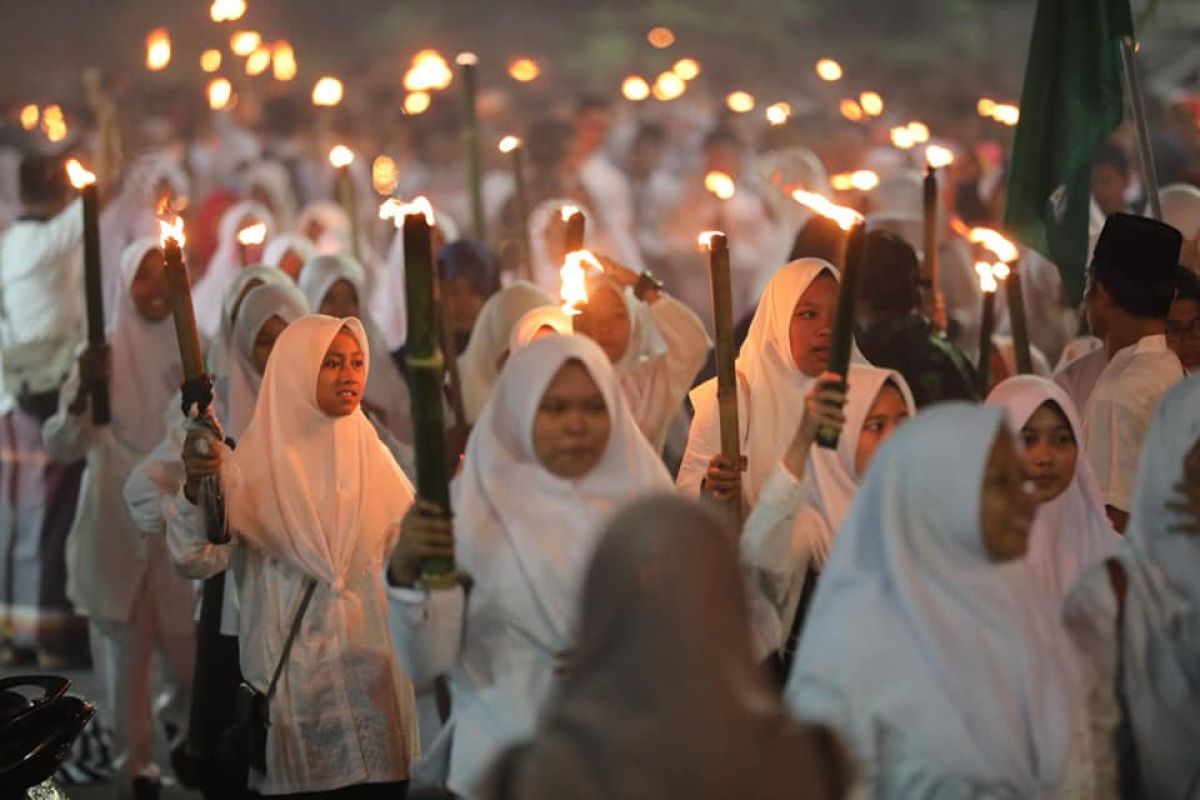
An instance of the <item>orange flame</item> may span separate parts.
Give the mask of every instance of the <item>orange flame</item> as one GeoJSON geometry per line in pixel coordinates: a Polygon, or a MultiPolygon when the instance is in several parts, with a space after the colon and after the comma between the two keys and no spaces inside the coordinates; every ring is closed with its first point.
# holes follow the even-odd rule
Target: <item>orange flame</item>
{"type": "Polygon", "coordinates": [[[207,93],[210,109],[215,110],[221,110],[228,107],[233,97],[233,90],[231,82],[224,78],[216,78],[208,84],[207,93]]]}
{"type": "Polygon", "coordinates": [[[262,40],[261,35],[257,31],[247,30],[237,31],[231,35],[230,42],[230,50],[236,55],[244,57],[248,56],[256,50],[260,45],[262,40]]]}
{"type": "Polygon", "coordinates": [[[823,81],[832,82],[840,80],[843,75],[843,70],[840,64],[836,61],[830,58],[823,58],[817,62],[815,69],[818,75],[823,81]]]}
{"type": "Polygon", "coordinates": [[[96,182],[95,174],[85,169],[77,159],[70,159],[66,164],[66,169],[70,181],[73,187],[77,189],[82,189],[96,182]]]}
{"type": "Polygon", "coordinates": [[[312,101],[314,105],[324,107],[334,107],[341,103],[344,91],[342,82],[337,78],[330,76],[324,76],[317,81],[312,91],[312,101]]]}
{"type": "Polygon", "coordinates": [[[724,232],[720,231],[705,231],[698,235],[698,246],[711,251],[713,248],[713,241],[716,236],[725,236],[724,232]]]}
{"type": "Polygon", "coordinates": [[[519,82],[529,82],[534,80],[541,75],[541,67],[535,60],[528,58],[518,58],[510,63],[508,70],[510,76],[515,80],[519,82]]]}
{"type": "Polygon", "coordinates": [[[161,71],[169,65],[172,54],[172,46],[170,37],[166,28],[156,28],[148,34],[146,40],[146,66],[149,71],[161,71]]]}
{"type": "Polygon", "coordinates": [[[992,264],[985,261],[977,261],[974,266],[976,272],[978,276],[981,290],[986,294],[990,294],[996,292],[998,288],[998,283],[992,269],[992,264]]]}
{"type": "Polygon", "coordinates": [[[580,313],[579,307],[589,301],[586,289],[586,276],[589,268],[602,273],[604,268],[589,250],[580,250],[567,253],[560,274],[562,285],[560,293],[563,312],[569,315],[576,315],[580,313]]]}
{"type": "Polygon", "coordinates": [[[581,211],[577,206],[568,204],[560,208],[560,215],[563,222],[567,221],[576,214],[582,213],[581,211]]]}
{"type": "Polygon", "coordinates": [[[252,245],[260,245],[264,243],[267,233],[267,225],[263,222],[258,222],[241,229],[236,236],[239,244],[247,246],[252,245]]]}
{"type": "Polygon", "coordinates": [[[650,87],[646,80],[639,76],[633,75],[625,78],[622,84],[622,93],[625,98],[634,102],[639,102],[645,100],[651,93],[650,87]]]}
{"type": "Polygon", "coordinates": [[[406,202],[393,198],[389,198],[380,206],[379,215],[381,220],[391,219],[397,228],[403,227],[404,219],[408,216],[420,214],[424,216],[426,223],[433,227],[436,223],[434,212],[430,201],[424,196],[419,196],[410,202],[406,202]]]}
{"type": "Polygon", "coordinates": [[[707,173],[704,180],[705,188],[714,195],[722,200],[728,200],[735,196],[736,190],[736,185],[734,179],[726,173],[718,170],[714,170],[707,173]]]}
{"type": "Polygon", "coordinates": [[[453,79],[453,73],[446,60],[437,50],[427,49],[419,52],[412,59],[410,65],[403,78],[403,87],[410,92],[426,92],[446,89],[451,83],[453,79]]]}
{"type": "Polygon", "coordinates": [[[355,154],[351,149],[343,144],[338,144],[331,149],[328,157],[331,165],[336,168],[348,167],[355,159],[355,154]]]}
{"type": "Polygon", "coordinates": [[[798,189],[792,192],[793,199],[820,215],[833,220],[843,231],[850,231],[856,224],[860,224],[864,219],[862,214],[855,210],[847,207],[836,205],[821,195],[798,189]]]}
{"type": "Polygon", "coordinates": [[[499,143],[498,148],[501,153],[507,154],[512,152],[521,146],[522,142],[518,137],[511,135],[506,135],[499,143]]]}
{"type": "Polygon", "coordinates": [[[160,234],[160,246],[165,247],[169,240],[174,240],[181,249],[186,243],[183,220],[181,217],[175,216],[172,221],[164,218],[159,218],[160,234]]]}
{"type": "Polygon", "coordinates": [[[997,231],[987,228],[977,227],[969,230],[966,237],[972,243],[981,245],[998,259],[1003,262],[1012,262],[1017,259],[1019,252],[1015,245],[997,231]]]}
{"type": "Polygon", "coordinates": [[[218,22],[235,21],[241,18],[246,13],[246,4],[245,0],[214,0],[210,6],[210,16],[213,22],[218,22]]]}
{"type": "Polygon", "coordinates": [[[955,155],[950,149],[936,144],[931,144],[926,147],[925,156],[927,165],[934,169],[939,169],[953,164],[955,160],[955,155]]]}

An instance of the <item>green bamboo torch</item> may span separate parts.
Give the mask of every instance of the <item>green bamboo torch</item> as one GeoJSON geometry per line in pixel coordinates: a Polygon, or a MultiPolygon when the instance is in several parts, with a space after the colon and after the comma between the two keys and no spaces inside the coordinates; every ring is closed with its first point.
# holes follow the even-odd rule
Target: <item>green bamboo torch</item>
{"type": "Polygon", "coordinates": [[[478,58],[474,53],[462,52],[456,58],[456,63],[459,67],[463,85],[460,96],[462,105],[462,136],[467,164],[474,238],[481,242],[486,240],[486,227],[482,191],[482,175],[480,145],[480,135],[476,103],[478,58]]]}

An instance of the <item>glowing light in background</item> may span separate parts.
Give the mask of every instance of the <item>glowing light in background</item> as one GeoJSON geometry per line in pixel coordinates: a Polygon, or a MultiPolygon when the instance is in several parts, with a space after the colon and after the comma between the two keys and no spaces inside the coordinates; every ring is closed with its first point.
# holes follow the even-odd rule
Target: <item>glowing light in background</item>
{"type": "Polygon", "coordinates": [[[206,73],[213,73],[220,69],[223,57],[221,51],[216,49],[208,49],[201,54],[200,63],[202,71],[206,73]]]}
{"type": "Polygon", "coordinates": [[[694,59],[690,58],[684,58],[677,61],[672,67],[672,71],[683,80],[688,81],[695,79],[701,72],[700,64],[694,59]]]}
{"type": "Polygon", "coordinates": [[[622,83],[622,93],[625,98],[634,102],[639,102],[645,100],[650,94],[650,87],[644,78],[637,76],[627,76],[622,83]]]}
{"type": "Polygon", "coordinates": [[[317,81],[312,91],[312,100],[314,105],[325,107],[331,107],[339,105],[343,98],[344,90],[342,82],[337,78],[330,76],[324,76],[317,81]]]}
{"type": "Polygon", "coordinates": [[[754,109],[756,102],[755,98],[750,94],[744,91],[739,90],[727,95],[726,102],[728,108],[736,113],[748,113],[754,109]]]}
{"type": "Polygon", "coordinates": [[[172,55],[172,46],[169,34],[166,28],[157,28],[149,33],[146,38],[146,57],[145,61],[147,69],[153,71],[161,71],[169,65],[172,55]]]}
{"type": "Polygon", "coordinates": [[[256,50],[261,44],[261,36],[257,31],[238,31],[232,34],[230,40],[230,50],[236,55],[243,57],[248,56],[256,50]]]}
{"type": "Polygon", "coordinates": [[[654,47],[660,49],[667,49],[675,43],[675,35],[671,30],[665,27],[656,27],[647,32],[647,41],[654,47]]]}
{"type": "Polygon", "coordinates": [[[539,65],[535,60],[528,58],[519,58],[510,63],[508,68],[509,74],[513,79],[519,82],[530,82],[539,77],[541,73],[541,69],[539,65]]]}
{"type": "Polygon", "coordinates": [[[836,61],[830,58],[823,58],[817,62],[815,68],[817,73],[821,80],[831,82],[840,80],[843,76],[843,70],[840,64],[836,61]]]}

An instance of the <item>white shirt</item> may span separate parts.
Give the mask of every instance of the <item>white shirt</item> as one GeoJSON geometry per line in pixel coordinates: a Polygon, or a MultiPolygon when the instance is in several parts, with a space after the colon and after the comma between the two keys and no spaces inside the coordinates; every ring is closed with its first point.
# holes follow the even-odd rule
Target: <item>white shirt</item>
{"type": "Polygon", "coordinates": [[[1183,369],[1176,355],[1167,347],[1165,335],[1146,336],[1115,354],[1098,378],[1085,406],[1083,438],[1088,457],[1100,486],[1105,504],[1126,512],[1131,511],[1131,502],[1143,440],[1158,402],[1168,389],[1183,378],[1183,369]]]}
{"type": "Polygon", "coordinates": [[[579,178],[595,202],[593,211],[598,218],[597,240],[603,251],[629,268],[637,271],[643,268],[643,262],[634,238],[633,199],[629,183],[624,174],[601,152],[597,152],[587,159],[579,171],[579,178]]]}
{"type": "Polygon", "coordinates": [[[1108,356],[1103,344],[1099,342],[1099,346],[1069,360],[1059,366],[1053,374],[1053,380],[1069,394],[1077,409],[1084,409],[1097,381],[1108,363],[1108,356]]]}

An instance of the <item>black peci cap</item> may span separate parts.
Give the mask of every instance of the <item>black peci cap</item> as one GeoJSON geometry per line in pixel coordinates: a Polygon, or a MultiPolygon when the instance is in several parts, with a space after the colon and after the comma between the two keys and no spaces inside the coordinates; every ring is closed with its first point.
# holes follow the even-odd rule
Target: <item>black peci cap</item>
{"type": "Polygon", "coordinates": [[[1183,236],[1177,229],[1160,221],[1145,217],[1121,213],[1108,216],[1093,252],[1092,270],[1098,277],[1117,274],[1140,283],[1174,283],[1177,278],[1183,236]]]}

